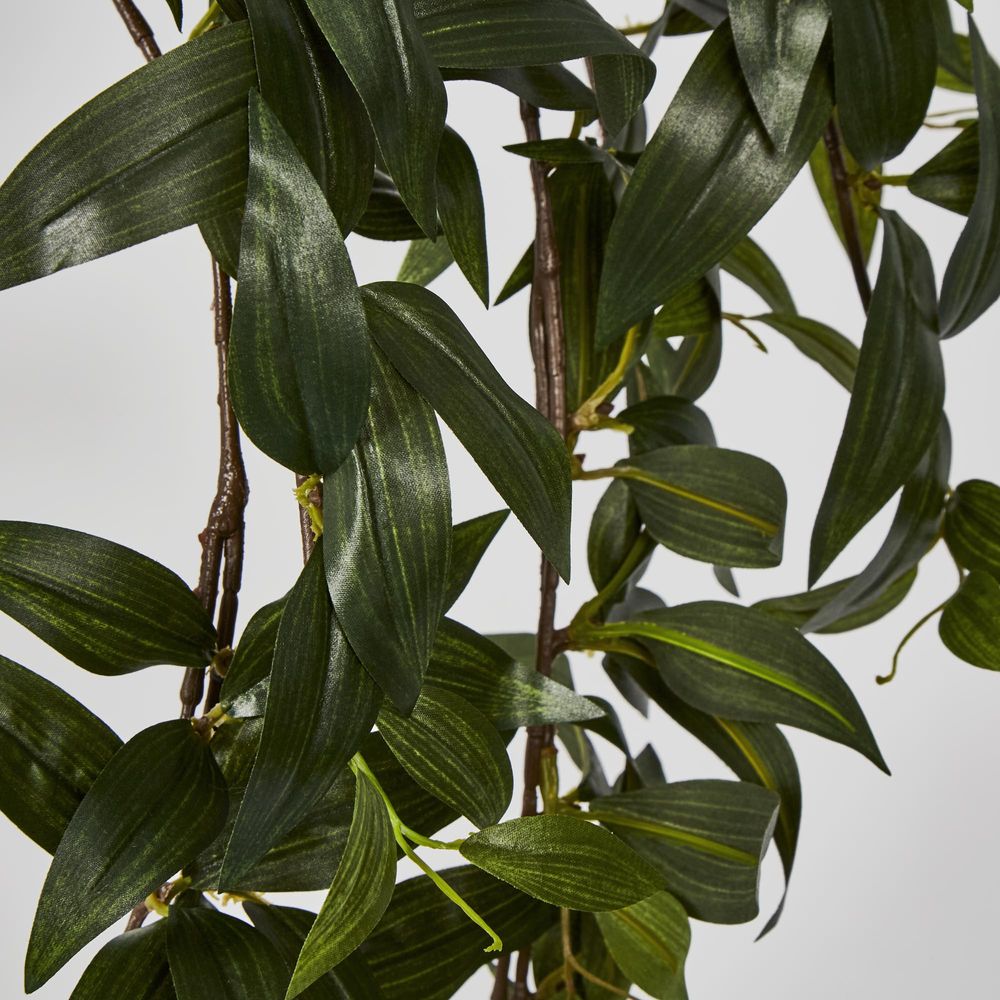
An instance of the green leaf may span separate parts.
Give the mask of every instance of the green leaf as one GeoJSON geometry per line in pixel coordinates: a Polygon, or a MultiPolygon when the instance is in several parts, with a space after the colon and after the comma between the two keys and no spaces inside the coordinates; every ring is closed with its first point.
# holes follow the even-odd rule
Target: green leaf
{"type": "Polygon", "coordinates": [[[935,83],[937,63],[936,29],[929,0],[831,0],[837,105],[846,144],[862,167],[869,171],[902,152],[921,127],[935,83]]]}
{"type": "Polygon", "coordinates": [[[983,570],[1000,579],[1000,486],[983,480],[968,480],[958,485],[949,500],[944,523],[944,538],[957,564],[967,570],[983,570]]]}
{"type": "MultiPolygon", "coordinates": [[[[487,941],[481,929],[476,926],[424,875],[400,883],[382,923],[361,948],[385,997],[394,1000],[448,1000],[469,976],[491,957],[482,950],[487,941]]],[[[503,939],[505,954],[527,945],[558,920],[558,911],[469,866],[441,871],[448,882],[503,939]]]]}
{"type": "Polygon", "coordinates": [[[683,971],[691,936],[689,922],[683,906],[670,893],[660,892],[640,902],[619,910],[598,914],[596,918],[611,954],[628,979],[659,1000],[674,1000],[683,995],[683,971]]]}
{"type": "Polygon", "coordinates": [[[690,281],[703,274],[739,243],[782,193],[806,161],[829,117],[831,102],[826,65],[820,59],[809,83],[798,124],[785,152],[775,150],[763,128],[741,74],[730,29],[724,25],[716,30],[699,54],[633,174],[612,227],[601,286],[598,323],[599,343],[610,343],[690,281]]]}
{"type": "Polygon", "coordinates": [[[93,938],[154,891],[212,841],[224,824],[229,804],[225,782],[208,747],[188,721],[178,720],[157,724],[134,737],[111,759],[81,803],[61,840],[48,873],[35,916],[25,964],[25,988],[28,993],[39,988],[93,938]]]}
{"type": "Polygon", "coordinates": [[[912,194],[939,206],[964,215],[970,215],[978,186],[980,163],[979,123],[975,122],[964,129],[938,153],[909,177],[907,187],[912,194]]]}
{"type": "Polygon", "coordinates": [[[441,299],[419,286],[383,282],[367,286],[363,291],[372,335],[404,378],[434,406],[565,579],[569,574],[569,538],[571,493],[568,455],[560,436],[543,417],[508,387],[458,318],[441,299]]]}
{"type": "Polygon", "coordinates": [[[941,336],[951,336],[967,328],[995,302],[1000,293],[1000,149],[1000,69],[987,50],[977,27],[970,19],[970,32],[977,99],[980,111],[979,130],[979,178],[969,217],[947,267],[941,291],[941,336]]]}
{"type": "Polygon", "coordinates": [[[414,283],[426,287],[449,268],[454,261],[454,256],[446,240],[439,239],[433,242],[425,238],[420,238],[412,241],[397,275],[397,281],[414,283]]]}
{"type": "Polygon", "coordinates": [[[886,593],[913,569],[938,540],[942,524],[951,458],[951,438],[947,422],[943,418],[936,438],[915,472],[905,484],[894,518],[883,544],[867,567],[799,628],[803,631],[819,631],[851,617],[861,615],[881,601],[886,593]]]}
{"type": "Polygon", "coordinates": [[[228,714],[238,717],[247,717],[263,715],[267,692],[265,681],[269,677],[280,623],[285,604],[285,597],[260,608],[249,621],[238,643],[224,681],[220,701],[228,714]]]}
{"type": "Polygon", "coordinates": [[[106,255],[241,207],[244,198],[246,169],[246,96],[255,79],[249,29],[245,24],[221,27],[158,58],[87,103],[53,131],[17,166],[0,190],[0,290],[106,255]]]}
{"type": "Polygon", "coordinates": [[[210,908],[173,906],[167,922],[167,949],[178,1000],[246,1000],[250,997],[280,999],[288,980],[287,966],[265,936],[246,923],[210,908]]]}
{"type": "Polygon", "coordinates": [[[894,212],[885,212],[885,245],[860,352],[856,378],[842,435],[813,530],[808,581],[813,585],[856,534],[877,513],[915,470],[937,433],[941,420],[945,383],[937,326],[936,287],[931,259],[919,236],[894,212]]]}
{"type": "Polygon", "coordinates": [[[70,1000],[108,1000],[115,997],[127,997],[131,1000],[175,1000],[175,993],[166,954],[166,923],[159,922],[150,926],[119,935],[104,945],[91,962],[71,995],[70,1000]]]}
{"type": "Polygon", "coordinates": [[[994,576],[982,570],[973,570],[966,578],[957,592],[946,605],[940,621],[939,632],[942,640],[948,649],[961,659],[977,667],[992,670],[1000,670],[1000,584],[994,576]]]}
{"type": "Polygon", "coordinates": [[[426,235],[433,238],[437,231],[435,173],[448,103],[443,81],[414,18],[413,5],[405,0],[367,0],[346,4],[333,0],[305,0],[319,26],[365,104],[377,138],[380,153],[405,202],[426,235]]]}
{"type": "Polygon", "coordinates": [[[447,462],[435,414],[426,401],[398,375],[379,350],[373,354],[373,392],[364,437],[341,467],[324,481],[325,508],[323,545],[327,584],[339,623],[362,664],[401,712],[408,712],[416,701],[443,609],[449,562],[452,526],[447,462]]]}
{"type": "Polygon", "coordinates": [[[440,220],[446,239],[462,272],[485,305],[489,305],[488,255],[484,204],[478,170],[472,153],[465,141],[456,131],[446,127],[442,136],[437,169],[437,178],[440,220]]]}
{"type": "Polygon", "coordinates": [[[699,278],[680,289],[665,303],[655,316],[652,333],[655,338],[681,337],[709,335],[721,330],[721,315],[720,294],[717,270],[713,269],[708,276],[699,278]]]}
{"type": "Polygon", "coordinates": [[[554,905],[588,911],[617,909],[645,898],[663,887],[662,879],[652,867],[623,842],[605,830],[570,816],[543,815],[514,819],[471,835],[460,848],[463,856],[478,867],[537,898],[554,905]]]}
{"type": "Polygon", "coordinates": [[[750,317],[756,321],[764,323],[785,337],[807,357],[820,365],[838,382],[850,392],[853,388],[859,355],[858,347],[837,331],[821,322],[797,315],[771,313],[750,317]]]}
{"type": "Polygon", "coordinates": [[[617,416],[621,421],[633,427],[633,431],[629,436],[629,449],[634,456],[661,448],[682,444],[715,445],[714,431],[706,414],[696,406],[683,398],[667,396],[656,396],[630,406],[617,416]]]}
{"type": "Polygon", "coordinates": [[[357,775],[354,813],[345,850],[330,890],[298,956],[287,997],[296,997],[352,953],[365,939],[383,916],[393,894],[396,871],[396,848],[392,826],[386,806],[371,782],[362,772],[357,775]]]}
{"type": "Polygon", "coordinates": [[[417,783],[480,827],[487,827],[498,822],[509,805],[513,790],[513,775],[505,744],[486,718],[470,702],[447,688],[426,683],[409,717],[404,717],[387,704],[383,706],[378,719],[379,731],[399,762],[417,783]]]}
{"type": "Polygon", "coordinates": [[[600,590],[609,584],[622,566],[633,547],[638,541],[642,528],[642,521],[631,492],[625,482],[614,479],[598,502],[592,517],[588,536],[587,553],[589,570],[596,589],[600,590]]]}
{"type": "MultiPolygon", "coordinates": [[[[313,912],[287,907],[244,902],[243,906],[255,926],[273,945],[291,969],[295,965],[304,941],[317,917],[313,912]]],[[[374,981],[363,958],[355,953],[343,960],[301,995],[308,1000],[383,1000],[383,996],[374,981]]]]}
{"type": "Polygon", "coordinates": [[[774,312],[793,314],[797,312],[794,300],[778,268],[764,250],[753,240],[748,235],[733,247],[722,259],[720,265],[722,269],[755,291],[774,312]]]}
{"type": "Polygon", "coordinates": [[[566,68],[558,64],[486,69],[446,69],[442,71],[445,80],[472,80],[486,82],[505,89],[538,108],[585,112],[592,121],[597,115],[597,105],[593,92],[566,68]]]}
{"type": "Polygon", "coordinates": [[[830,9],[828,0],[801,0],[795,4],[781,0],[730,0],[729,10],[733,36],[743,72],[757,108],[770,136],[779,149],[785,149],[792,136],[812,73],[829,25],[830,9]]]}
{"type": "Polygon", "coordinates": [[[696,336],[685,337],[676,349],[665,340],[653,340],[648,344],[646,352],[647,365],[638,365],[633,371],[633,379],[638,391],[636,395],[640,400],[652,396],[676,396],[692,402],[704,394],[714,381],[720,366],[722,350],[721,326],[696,336]]]}
{"type": "Polygon", "coordinates": [[[652,863],[665,879],[667,889],[677,897],[693,917],[719,923],[739,923],[757,916],[759,867],[776,823],[779,801],[775,793],[753,784],[729,781],[704,780],[679,782],[594,800],[589,806],[589,816],[598,819],[652,863]]]}
{"type": "Polygon", "coordinates": [[[239,287],[234,310],[229,376],[235,412],[249,437],[270,457],[301,474],[333,472],[342,463],[359,435],[369,400],[369,341],[353,269],[336,222],[322,192],[279,121],[255,91],[250,98],[250,174],[240,256],[239,287]]]}
{"type": "Polygon", "coordinates": [[[182,30],[183,16],[183,0],[167,0],[167,3],[173,16],[178,31],[182,30]]]}
{"type": "Polygon", "coordinates": [[[647,643],[667,684],[682,700],[706,713],[740,721],[781,722],[810,731],[855,749],[885,771],[884,762],[855,696],[828,660],[795,629],[759,611],[725,603],[705,601],[642,614],[641,620],[601,626],[600,635],[633,637],[647,643]]]}
{"type": "Polygon", "coordinates": [[[388,176],[376,169],[367,209],[355,228],[357,234],[374,240],[393,241],[425,239],[425,235],[405,205],[396,187],[388,176]]]}
{"type": "Polygon", "coordinates": [[[518,662],[497,645],[458,623],[445,619],[439,629],[426,680],[437,691],[446,690],[463,698],[502,732],[525,726],[577,722],[599,717],[603,712],[595,703],[578,695],[566,686],[537,672],[534,667],[518,662]]]}
{"type": "Polygon", "coordinates": [[[200,668],[210,661],[215,644],[215,629],[199,601],[179,577],[162,565],[121,545],[90,535],[56,526],[0,520],[0,609],[76,664],[93,673],[115,676],[162,663],[200,668]]]}
{"type": "Polygon", "coordinates": [[[642,106],[653,85],[656,74],[655,64],[647,58],[635,58],[641,53],[637,49],[624,55],[597,56],[592,59],[594,86],[601,119],[604,123],[609,136],[617,136],[627,127],[642,106]]]}
{"type": "Polygon", "coordinates": [[[122,743],[109,727],[63,690],[19,664],[0,656],[0,770],[6,777],[0,785],[0,809],[23,832],[49,853],[54,853],[79,804],[122,743]]]}
{"type": "Polygon", "coordinates": [[[350,232],[364,212],[370,192],[375,155],[375,139],[364,106],[347,75],[314,22],[304,0],[245,0],[253,35],[255,57],[261,95],[284,127],[328,200],[342,233],[350,232]]]}
{"type": "Polygon", "coordinates": [[[552,165],[586,165],[595,163],[606,164],[615,162],[612,155],[592,141],[568,138],[556,138],[529,142],[524,142],[503,146],[504,150],[515,155],[537,160],[552,165]]]}
{"type": "Polygon", "coordinates": [[[217,260],[226,274],[237,278],[243,219],[242,204],[239,209],[234,209],[199,224],[201,235],[213,257],[217,260]]]}
{"type": "Polygon", "coordinates": [[[378,708],[378,693],[349,645],[334,614],[324,580],[322,549],[316,549],[289,595],[278,631],[260,746],[226,852],[218,884],[225,890],[303,819],[333,783],[372,726],[378,708]]]}
{"type": "Polygon", "coordinates": [[[615,473],[628,483],[641,515],[653,537],[665,546],[691,558],[733,566],[774,566],[780,562],[787,497],[782,478],[772,466],[755,456],[703,445],[677,445],[648,452],[620,462],[615,473]]]}
{"type": "Polygon", "coordinates": [[[510,510],[504,509],[467,520],[453,526],[452,532],[451,553],[443,609],[448,610],[465,590],[486,551],[509,516],[510,510]]]}

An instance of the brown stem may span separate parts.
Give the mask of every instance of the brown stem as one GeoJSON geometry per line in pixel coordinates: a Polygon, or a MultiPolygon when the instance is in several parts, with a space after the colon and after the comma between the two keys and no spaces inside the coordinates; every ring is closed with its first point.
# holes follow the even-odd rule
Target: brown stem
{"type": "Polygon", "coordinates": [[[510,955],[504,955],[499,958],[495,971],[495,978],[490,1000],[508,1000],[508,992],[510,959],[510,955]]]}
{"type": "MultiPolygon", "coordinates": [[[[217,490],[211,506],[206,526],[199,536],[202,547],[202,557],[196,594],[209,615],[213,615],[219,602],[217,626],[219,656],[212,669],[206,711],[210,710],[217,702],[226,663],[224,658],[233,643],[243,562],[244,517],[249,491],[242,454],[239,428],[231,404],[228,382],[228,351],[232,317],[232,304],[230,280],[217,261],[213,261],[215,330],[218,376],[218,402],[220,414],[220,454],[217,490]],[[219,600],[220,573],[223,597],[219,600]]],[[[204,669],[191,667],[186,673],[181,692],[182,718],[192,718],[200,702],[204,681],[204,669]]]]}
{"type": "Polygon", "coordinates": [[[112,0],[114,5],[133,41],[148,63],[162,55],[151,28],[145,18],[135,5],[132,0],[112,0]]]}
{"type": "Polygon", "coordinates": [[[843,154],[841,137],[836,121],[831,118],[824,133],[824,141],[831,169],[831,175],[836,196],[846,247],[863,307],[868,313],[872,296],[872,288],[865,260],[858,218],[851,197],[850,184],[843,154]]]}

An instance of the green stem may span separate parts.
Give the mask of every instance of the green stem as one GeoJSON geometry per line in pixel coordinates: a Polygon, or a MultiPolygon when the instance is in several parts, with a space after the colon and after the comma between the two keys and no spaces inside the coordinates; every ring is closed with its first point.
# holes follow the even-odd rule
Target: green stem
{"type": "Polygon", "coordinates": [[[647,531],[643,531],[635,540],[615,574],[598,592],[595,596],[582,605],[572,620],[570,628],[593,621],[604,607],[617,593],[647,556],[654,550],[655,543],[647,531]]]}
{"type": "Polygon", "coordinates": [[[189,34],[189,40],[192,40],[212,29],[222,12],[218,3],[213,0],[207,11],[194,27],[189,34]]]}
{"type": "Polygon", "coordinates": [[[571,423],[575,430],[592,429],[595,425],[599,416],[597,410],[618,387],[631,366],[640,331],[638,325],[630,328],[625,338],[617,364],[613,370],[588,399],[584,401],[573,415],[571,423]]]}

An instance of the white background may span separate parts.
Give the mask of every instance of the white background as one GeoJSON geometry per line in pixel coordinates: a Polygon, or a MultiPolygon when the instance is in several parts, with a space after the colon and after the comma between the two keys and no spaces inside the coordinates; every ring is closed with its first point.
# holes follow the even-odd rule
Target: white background
{"type": "MultiPolygon", "coordinates": [[[[781,894],[780,869],[772,852],[764,867],[761,920],[739,928],[696,924],[688,974],[692,999],[798,1000],[984,998],[997,996],[996,944],[1000,921],[1000,861],[997,857],[1000,679],[951,658],[930,627],[909,646],[895,684],[875,687],[904,631],[955,587],[955,572],[942,550],[928,560],[907,602],[883,621],[852,635],[819,640],[854,688],[895,774],[891,780],[847,749],[798,732],[790,733],[801,766],[805,805],[798,861],[783,923],[760,944],[753,938],[781,894]]],[[[103,535],[155,557],[194,583],[200,553],[196,540],[215,487],[217,437],[208,255],[193,230],[0,294],[0,517],[54,523],[103,535]]],[[[781,568],[738,574],[746,600],[797,591],[805,585],[808,536],[842,424],[847,394],[775,335],[763,334],[771,351],[763,355],[738,331],[727,330],[722,374],[703,400],[723,445],[760,454],[780,467],[790,491],[787,556],[781,568]]],[[[30,147],[79,104],[136,67],[139,59],[108,1],[15,4],[7,0],[0,37],[0,176],[5,176],[30,147]]],[[[500,148],[521,138],[516,99],[483,84],[450,84],[450,120],[474,146],[485,185],[494,289],[498,289],[532,236],[528,165],[500,148]]],[[[864,323],[849,268],[807,175],[803,175],[754,233],[779,262],[802,310],[859,339],[864,323]]],[[[947,404],[955,435],[954,483],[973,477],[1000,479],[995,429],[999,424],[997,311],[944,347],[949,381],[947,404]]],[[[114,680],[85,674],[8,620],[0,620],[0,651],[61,683],[126,737],[176,713],[180,670],[165,667],[114,680]]],[[[297,519],[289,475],[247,447],[252,491],[242,618],[289,587],[299,566],[297,519]]],[[[531,631],[536,619],[536,553],[512,519],[454,614],[482,631],[531,631]]],[[[20,970],[34,906],[49,858],[0,817],[0,998],[22,997],[20,970]]],[[[526,396],[531,390],[525,334],[526,296],[486,313],[453,268],[434,288],[456,306],[503,374],[526,396]]],[[[648,722],[626,707],[622,712],[634,752],[652,739],[672,778],[728,776],[713,757],[658,714],[648,722]]],[[[646,580],[670,602],[722,596],[708,568],[660,551],[646,580]]],[[[886,197],[927,239],[941,276],[962,221],[895,188],[886,197]]],[[[448,438],[456,520],[501,506],[472,463],[448,438]]],[[[603,485],[577,487],[575,581],[560,591],[560,623],[590,594],[583,548],[590,511],[603,485]]],[[[652,112],[657,119],[704,36],[661,43],[652,112]]],[[[361,281],[393,277],[404,247],[350,240],[361,281]]],[[[845,553],[828,580],[859,569],[877,546],[888,522],[885,511],[845,553]]],[[[96,943],[35,995],[46,1000],[68,998],[96,943]]],[[[911,171],[954,133],[926,130],[891,172],[911,171]]],[[[657,14],[655,1],[599,4],[606,17],[640,19],[657,14]]],[[[993,52],[1000,56],[1000,11],[982,1],[978,24],[993,52]]],[[[161,0],[145,3],[165,48],[179,41],[161,0]]],[[[575,669],[581,689],[607,694],[597,662],[580,658],[575,669]]],[[[725,309],[754,313],[761,306],[748,291],[726,281],[725,309]]],[[[584,443],[594,463],[617,458],[615,436],[599,434],[584,443]]],[[[542,126],[549,137],[567,133],[566,116],[546,113],[542,126]]],[[[488,978],[483,972],[458,995],[485,999],[488,978]]],[[[938,94],[936,109],[968,106],[963,95],[938,94]]]]}

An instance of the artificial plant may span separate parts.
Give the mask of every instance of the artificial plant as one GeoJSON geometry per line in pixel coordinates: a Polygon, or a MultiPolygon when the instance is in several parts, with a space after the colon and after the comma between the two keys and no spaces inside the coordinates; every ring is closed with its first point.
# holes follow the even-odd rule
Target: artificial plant
{"type": "Polygon", "coordinates": [[[941,341],[969,327],[1000,295],[1000,72],[969,17],[969,35],[954,30],[950,0],[675,0],[650,24],[612,26],[582,0],[219,0],[165,56],[132,0],[112,0],[148,64],[90,101],[34,148],[0,189],[0,287],[10,287],[197,223],[212,254],[221,424],[220,471],[195,588],[143,555],[68,527],[0,521],[0,609],[83,669],[110,676],[167,664],[181,668],[181,714],[123,741],[58,686],[10,660],[0,660],[0,809],[53,857],[27,950],[25,987],[35,991],[100,932],[128,920],[86,970],[72,998],[444,1000],[489,962],[493,1000],[682,996],[691,919],[735,924],[755,917],[760,860],[773,840],[788,880],[797,848],[802,795],[794,755],[778,724],[807,729],[886,766],[856,698],[807,634],[859,628],[901,603],[925,555],[944,537],[963,580],[941,609],[940,638],[976,667],[1000,669],[1000,487],[978,480],[951,486],[941,341]],[[779,564],[787,498],[780,472],[760,458],[719,447],[699,400],[720,366],[722,323],[783,336],[852,394],[812,537],[808,591],[742,607],[731,570],[779,564]],[[531,172],[536,236],[498,296],[526,295],[537,398],[531,407],[505,384],[463,321],[427,285],[454,263],[488,304],[487,231],[475,158],[447,121],[446,82],[472,79],[508,90],[522,117],[526,141],[510,148],[531,172]],[[503,509],[454,525],[439,417],[451,428],[542,551],[537,632],[484,637],[446,616],[509,513],[503,509]],[[861,347],[799,310],[774,261],[747,235],[801,170],[810,169],[844,246],[867,317],[861,347]],[[238,622],[247,490],[242,434],[296,477],[305,567],[290,591],[238,622]],[[664,714],[719,755],[739,780],[668,781],[652,746],[632,757],[614,706],[576,692],[566,653],[596,651],[626,704],[664,714]],[[897,185],[969,217],[939,289],[921,236],[880,202],[884,187],[897,185]],[[959,136],[911,177],[882,171],[922,127],[935,85],[976,94],[979,115],[953,122],[959,136]],[[569,578],[572,481],[606,480],[585,553],[595,595],[556,626],[558,581],[569,578]],[[712,565],[729,598],[668,606],[639,583],[657,545],[712,565]],[[644,104],[654,78],[653,49],[678,34],[705,33],[705,43],[648,142],[644,104]],[[347,234],[412,242],[399,278],[358,287],[344,240],[347,234]],[[890,532],[860,575],[817,586],[844,546],[901,490],[890,532]],[[756,291],[769,311],[750,317],[722,311],[719,269],[756,291]],[[592,430],[620,431],[622,459],[606,469],[588,465],[577,445],[592,430]],[[319,915],[268,902],[266,892],[327,889],[319,915]],[[512,812],[511,736],[527,727],[521,800],[512,812]],[[571,135],[542,137],[540,108],[575,112],[571,135]],[[625,754],[621,774],[605,774],[593,736],[625,754]],[[246,920],[219,908],[220,893],[241,900],[246,920]],[[873,288],[868,258],[879,230],[882,250],[873,288]],[[396,884],[400,856],[424,873],[396,884]],[[437,852],[460,852],[464,864],[442,869],[437,852]]]}

